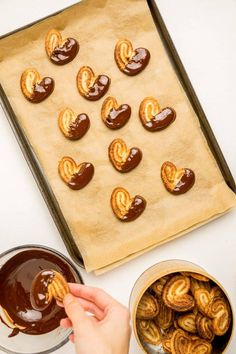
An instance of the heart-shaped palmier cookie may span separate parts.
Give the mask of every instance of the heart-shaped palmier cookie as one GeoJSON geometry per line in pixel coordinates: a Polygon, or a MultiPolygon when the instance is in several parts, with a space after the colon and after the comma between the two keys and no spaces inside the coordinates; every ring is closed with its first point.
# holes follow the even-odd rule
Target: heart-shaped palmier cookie
{"type": "Polygon", "coordinates": [[[174,311],[170,308],[166,306],[162,300],[159,300],[159,305],[160,309],[158,314],[154,319],[155,323],[163,330],[167,330],[168,329],[173,325],[174,319],[174,311]]]}
{"type": "Polygon", "coordinates": [[[212,297],[211,293],[210,292],[207,288],[203,287],[205,288],[199,288],[194,291],[194,296],[196,303],[197,307],[202,314],[207,316],[207,312],[206,311],[207,307],[211,301],[212,297]]]}
{"type": "Polygon", "coordinates": [[[139,319],[152,319],[158,315],[160,310],[160,307],[158,302],[156,298],[150,294],[146,292],[142,297],[139,302],[137,309],[136,317],[139,319]]]}
{"type": "Polygon", "coordinates": [[[90,121],[88,116],[84,113],[82,113],[76,116],[74,112],[69,108],[66,108],[60,112],[58,119],[58,124],[61,131],[65,137],[71,140],[77,140],[81,138],[85,135],[88,130],[90,126],[90,121]]]}
{"type": "Polygon", "coordinates": [[[155,294],[158,298],[162,297],[162,295],[163,289],[166,283],[170,280],[171,276],[167,275],[159,279],[151,285],[151,289],[155,294]]]}
{"type": "Polygon", "coordinates": [[[173,123],[176,118],[176,113],[173,108],[168,107],[161,109],[157,99],[151,97],[147,97],[141,102],[139,110],[139,116],[142,124],[144,128],[151,132],[159,131],[164,129],[168,127],[171,123],[173,123]]]}
{"type": "Polygon", "coordinates": [[[58,30],[54,29],[51,29],[46,36],[45,45],[46,52],[49,58],[54,64],[61,65],[67,64],[73,60],[77,54],[79,50],[79,43],[73,38],[68,37],[70,38],[63,39],[61,34],[58,30]]]}
{"type": "Polygon", "coordinates": [[[171,353],[174,354],[211,354],[212,352],[212,344],[207,341],[196,336],[191,336],[187,333],[181,329],[177,329],[173,334],[171,338],[171,353]]]}
{"type": "Polygon", "coordinates": [[[51,77],[47,77],[41,78],[40,75],[36,69],[32,68],[28,68],[22,73],[20,83],[21,88],[22,92],[26,99],[33,103],[38,103],[46,99],[53,92],[54,88],[54,81],[51,77]]]}
{"type": "Polygon", "coordinates": [[[230,326],[231,322],[231,312],[229,304],[227,299],[222,297],[213,297],[205,309],[206,315],[212,319],[212,325],[214,333],[219,336],[223,336],[228,330],[230,326]]]}
{"type": "Polygon", "coordinates": [[[104,123],[108,128],[113,129],[117,129],[121,128],[126,124],[129,119],[131,115],[131,107],[127,104],[118,105],[117,100],[113,97],[107,97],[104,101],[101,110],[101,117],[104,123]]]}
{"type": "Polygon", "coordinates": [[[135,168],[140,162],[142,158],[142,153],[140,149],[136,147],[133,147],[129,149],[128,148],[125,142],[121,139],[114,139],[108,148],[108,152],[109,156],[111,162],[117,171],[122,172],[128,172],[135,168]]]}
{"type": "Polygon", "coordinates": [[[119,187],[114,189],[111,196],[111,203],[112,209],[115,215],[119,220],[127,222],[132,221],[139,217],[142,214],[146,207],[146,202],[144,198],[138,195],[132,198],[129,193],[128,191],[121,187],[119,187]]]}
{"type": "Polygon", "coordinates": [[[197,333],[196,322],[196,315],[192,312],[181,315],[182,316],[177,317],[177,322],[178,326],[187,332],[190,333],[194,334],[197,333]]]}
{"type": "Polygon", "coordinates": [[[133,76],[139,73],[148,65],[150,58],[150,52],[145,48],[141,48],[133,49],[132,43],[127,39],[122,39],[117,42],[114,53],[115,60],[117,64],[119,69],[124,73],[130,76],[133,76]]]}
{"type": "Polygon", "coordinates": [[[94,174],[94,166],[89,162],[84,162],[77,165],[75,161],[70,157],[66,157],[61,158],[63,159],[59,162],[58,170],[59,174],[62,179],[68,186],[69,187],[74,190],[78,190],[84,188],[91,180],[94,174]]]}
{"type": "Polygon", "coordinates": [[[58,272],[54,270],[44,270],[39,272],[33,280],[30,292],[30,299],[32,306],[35,310],[39,310],[41,311],[47,308],[50,304],[53,299],[57,300],[62,302],[64,298],[69,292],[69,287],[66,280],[63,275],[58,272]]]}
{"type": "Polygon", "coordinates": [[[137,328],[137,332],[141,340],[147,343],[154,345],[159,345],[161,342],[161,334],[160,330],[153,321],[149,320],[137,320],[136,326],[137,328]]]}
{"type": "Polygon", "coordinates": [[[199,312],[196,316],[196,325],[197,331],[200,337],[209,341],[210,342],[212,342],[215,337],[214,330],[213,332],[212,320],[205,316],[204,316],[200,313],[199,312]]]}
{"type": "Polygon", "coordinates": [[[95,101],[101,98],[107,91],[109,87],[110,83],[110,79],[108,76],[104,75],[100,75],[96,76],[93,71],[89,66],[84,66],[82,67],[81,67],[77,75],[77,87],[80,94],[85,98],[92,101],[95,101]]]}
{"type": "Polygon", "coordinates": [[[168,162],[164,162],[161,168],[161,176],[164,184],[167,190],[173,194],[177,195],[185,193],[190,189],[192,188],[195,182],[195,175],[193,171],[191,169],[187,168],[183,168],[177,169],[175,165],[171,162],[167,161],[168,162]]]}
{"type": "Polygon", "coordinates": [[[176,311],[180,312],[184,312],[193,309],[193,308],[195,304],[194,298],[189,294],[190,286],[190,279],[187,277],[180,275],[176,275],[169,280],[164,287],[162,295],[162,298],[165,304],[169,307],[176,311]]]}
{"type": "Polygon", "coordinates": [[[209,282],[209,278],[201,274],[192,272],[182,272],[180,273],[186,276],[189,276],[197,280],[204,282],[209,282]]]}

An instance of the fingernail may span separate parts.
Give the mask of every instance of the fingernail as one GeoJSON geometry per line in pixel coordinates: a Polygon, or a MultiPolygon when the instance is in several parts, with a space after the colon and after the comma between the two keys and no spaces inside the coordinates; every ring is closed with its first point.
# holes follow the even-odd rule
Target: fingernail
{"type": "Polygon", "coordinates": [[[65,306],[67,306],[74,301],[74,299],[73,295],[69,293],[70,294],[67,294],[64,298],[63,302],[65,306]]]}

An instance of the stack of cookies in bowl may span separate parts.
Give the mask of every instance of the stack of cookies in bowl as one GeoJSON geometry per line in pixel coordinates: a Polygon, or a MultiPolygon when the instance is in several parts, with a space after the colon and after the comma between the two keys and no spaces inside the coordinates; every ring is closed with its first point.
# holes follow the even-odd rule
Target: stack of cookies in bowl
{"type": "Polygon", "coordinates": [[[155,353],[190,354],[201,354],[222,353],[222,350],[218,351],[219,347],[225,346],[229,333],[232,329],[232,314],[229,302],[221,288],[214,282],[204,275],[190,272],[178,272],[166,275],[156,281],[145,291],[138,304],[136,314],[136,327],[140,342],[143,344],[144,348],[152,348],[156,349],[155,353]]]}

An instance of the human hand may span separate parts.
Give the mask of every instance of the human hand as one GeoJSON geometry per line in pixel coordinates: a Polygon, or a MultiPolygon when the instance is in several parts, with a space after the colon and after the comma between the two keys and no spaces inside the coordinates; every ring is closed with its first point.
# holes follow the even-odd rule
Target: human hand
{"type": "Polygon", "coordinates": [[[119,303],[103,291],[103,290],[79,284],[69,284],[71,294],[67,294],[63,302],[68,318],[61,320],[61,327],[68,328],[73,327],[74,333],[70,336],[70,340],[75,343],[76,354],[89,354],[93,353],[100,354],[127,354],[129,349],[129,344],[131,331],[130,322],[130,315],[128,309],[119,303]],[[89,316],[85,313],[90,312],[93,316],[89,316]]]}

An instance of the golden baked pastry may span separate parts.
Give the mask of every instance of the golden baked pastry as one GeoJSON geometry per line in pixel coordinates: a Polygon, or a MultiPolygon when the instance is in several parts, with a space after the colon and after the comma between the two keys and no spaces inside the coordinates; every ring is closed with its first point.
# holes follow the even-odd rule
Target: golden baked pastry
{"type": "Polygon", "coordinates": [[[59,174],[62,179],[68,186],[70,188],[74,190],[78,190],[84,188],[91,180],[94,174],[94,167],[90,162],[86,162],[80,163],[78,166],[76,163],[71,157],[67,156],[63,157],[59,163],[58,170],[59,174]]]}
{"type": "Polygon", "coordinates": [[[167,282],[167,281],[172,277],[168,275],[166,276],[165,276],[159,279],[154,283],[152,284],[150,288],[151,288],[151,289],[155,294],[158,298],[161,297],[162,297],[162,292],[164,287],[167,282]]]}
{"type": "Polygon", "coordinates": [[[185,193],[190,189],[192,188],[195,182],[195,176],[194,172],[190,169],[189,168],[185,168],[177,169],[175,165],[171,162],[167,161],[168,162],[164,162],[161,168],[161,176],[164,184],[167,190],[171,193],[177,195],[185,193]]]}
{"type": "Polygon", "coordinates": [[[212,298],[210,293],[207,289],[203,288],[198,288],[200,289],[195,290],[194,296],[196,303],[197,306],[199,310],[202,314],[207,316],[206,310],[212,298]]]}
{"type": "Polygon", "coordinates": [[[79,50],[79,43],[73,38],[68,37],[70,38],[63,39],[61,34],[58,30],[54,29],[53,29],[48,32],[48,33],[45,40],[45,49],[48,56],[51,61],[55,64],[59,65],[63,65],[68,63],[74,59],[77,54],[79,50]]]}
{"type": "Polygon", "coordinates": [[[195,291],[200,288],[203,289],[205,289],[210,292],[211,290],[210,282],[203,282],[191,277],[190,279],[191,283],[191,291],[193,295],[195,295],[195,291]]]}
{"type": "Polygon", "coordinates": [[[212,319],[212,324],[213,330],[216,335],[221,336],[225,334],[228,330],[230,326],[231,322],[231,312],[229,304],[227,299],[220,297],[215,297],[207,304],[205,312],[206,312],[206,315],[212,319]]]}
{"type": "Polygon", "coordinates": [[[0,316],[1,322],[5,323],[9,328],[14,329],[24,330],[26,328],[22,326],[21,326],[16,323],[15,322],[10,316],[6,310],[2,307],[0,305],[0,316]]]}
{"type": "Polygon", "coordinates": [[[209,282],[209,278],[203,275],[198,273],[188,272],[182,272],[180,273],[186,276],[189,276],[197,280],[204,282],[209,282]]]}
{"type": "Polygon", "coordinates": [[[128,121],[131,115],[131,107],[127,104],[123,104],[119,105],[117,101],[114,97],[113,97],[108,96],[104,101],[101,110],[101,116],[102,120],[107,127],[114,130],[117,129],[122,128],[128,121]]]}
{"type": "Polygon", "coordinates": [[[30,293],[30,297],[31,303],[33,308],[37,310],[44,310],[50,304],[53,299],[63,302],[64,297],[69,293],[69,287],[66,280],[63,275],[58,272],[54,270],[44,270],[39,272],[33,280],[30,293]]]}
{"type": "Polygon", "coordinates": [[[163,300],[166,305],[174,310],[179,312],[183,312],[191,310],[195,306],[195,302],[193,297],[189,294],[190,286],[190,279],[187,277],[180,275],[176,275],[170,279],[166,284],[164,287],[162,296],[163,300]]]}
{"type": "Polygon", "coordinates": [[[156,298],[150,294],[146,292],[142,297],[138,305],[137,310],[136,317],[139,319],[151,319],[155,318],[158,314],[160,310],[160,307],[158,302],[156,298]]]}
{"type": "Polygon", "coordinates": [[[161,334],[159,329],[156,325],[152,320],[138,320],[136,321],[137,331],[139,336],[144,342],[155,345],[159,345],[161,342],[161,334]]]}
{"type": "Polygon", "coordinates": [[[162,343],[163,349],[164,349],[166,353],[171,353],[171,340],[172,336],[175,331],[175,329],[176,328],[172,327],[171,328],[165,331],[162,331],[162,343]]]}
{"type": "Polygon", "coordinates": [[[65,137],[71,140],[77,140],[81,138],[85,135],[88,130],[90,126],[90,121],[88,116],[84,113],[82,113],[76,116],[74,112],[70,108],[66,108],[60,112],[58,119],[58,124],[61,131],[65,137]]]}
{"type": "Polygon", "coordinates": [[[177,329],[173,334],[171,340],[171,353],[174,354],[211,354],[212,352],[212,344],[207,341],[196,336],[191,336],[182,330],[181,329],[177,329]]]}
{"type": "Polygon", "coordinates": [[[117,42],[114,53],[115,60],[117,64],[119,69],[124,73],[130,76],[133,76],[139,73],[148,65],[150,58],[150,52],[145,48],[141,48],[133,49],[132,43],[127,39],[122,39],[117,42]]]}
{"type": "Polygon", "coordinates": [[[96,76],[93,71],[89,66],[84,66],[82,67],[81,67],[77,75],[77,87],[79,92],[82,96],[88,100],[93,101],[95,101],[101,98],[108,90],[110,83],[110,79],[108,76],[104,75],[100,75],[96,76]]]}
{"type": "Polygon", "coordinates": [[[54,81],[51,77],[47,77],[41,78],[40,74],[38,72],[35,68],[28,68],[22,73],[20,83],[21,88],[22,92],[26,99],[33,103],[39,103],[47,98],[53,92],[54,88],[54,81]]]}
{"type": "Polygon", "coordinates": [[[212,320],[205,316],[204,316],[200,313],[198,313],[196,317],[196,325],[197,331],[200,337],[207,340],[207,341],[212,342],[215,336],[213,329],[212,322],[212,320]]]}
{"type": "Polygon", "coordinates": [[[155,322],[162,330],[166,330],[170,328],[173,324],[174,320],[174,311],[170,308],[166,306],[162,300],[161,301],[160,299],[159,304],[160,309],[158,314],[154,319],[155,322]]]}
{"type": "Polygon", "coordinates": [[[177,322],[178,326],[189,333],[195,334],[196,332],[197,334],[196,321],[196,315],[193,313],[189,313],[182,315],[178,317],[177,318],[177,322]]]}
{"type": "Polygon", "coordinates": [[[153,132],[162,130],[166,128],[172,123],[173,123],[176,118],[176,113],[173,108],[167,107],[161,110],[158,100],[152,97],[146,97],[141,103],[139,109],[139,116],[143,127],[149,131],[153,132]]]}
{"type": "Polygon", "coordinates": [[[111,197],[111,203],[112,209],[115,215],[119,220],[127,222],[132,221],[139,217],[142,214],[146,207],[146,202],[144,198],[138,195],[134,196],[136,197],[131,197],[128,191],[121,187],[118,187],[113,190],[111,197]]]}
{"type": "Polygon", "coordinates": [[[140,149],[136,147],[133,147],[129,149],[126,144],[122,139],[118,138],[114,140],[113,140],[109,147],[108,152],[110,160],[112,164],[115,168],[117,170],[120,172],[128,172],[132,170],[136,167],[137,167],[140,162],[142,158],[142,153],[140,149]]]}

